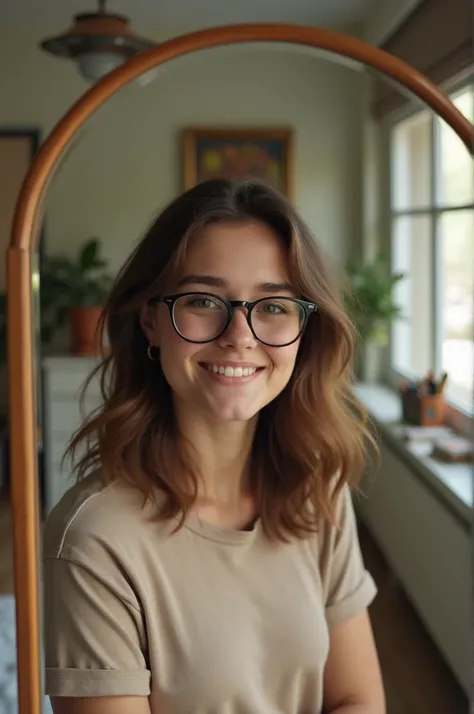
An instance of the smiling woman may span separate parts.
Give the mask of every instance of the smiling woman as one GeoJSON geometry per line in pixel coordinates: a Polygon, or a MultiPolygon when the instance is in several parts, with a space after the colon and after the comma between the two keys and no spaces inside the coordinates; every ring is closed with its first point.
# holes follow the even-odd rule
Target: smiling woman
{"type": "Polygon", "coordinates": [[[72,454],[86,447],[77,463],[78,481],[49,515],[44,540],[47,691],[56,711],[93,712],[179,714],[199,708],[203,713],[307,712],[384,713],[384,700],[377,658],[366,610],[376,590],[361,558],[350,493],[362,471],[367,433],[362,413],[348,390],[353,331],[318,245],[297,213],[284,197],[265,185],[215,180],[197,186],[172,202],[156,220],[119,273],[105,310],[103,326],[111,349],[101,366],[104,406],[85,423],[70,445],[72,454]]]}

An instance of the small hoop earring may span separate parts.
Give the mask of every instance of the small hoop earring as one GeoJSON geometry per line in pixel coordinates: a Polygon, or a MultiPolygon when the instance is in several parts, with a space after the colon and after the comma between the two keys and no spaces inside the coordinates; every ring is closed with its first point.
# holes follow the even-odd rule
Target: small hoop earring
{"type": "Polygon", "coordinates": [[[149,344],[146,352],[148,359],[153,362],[158,361],[159,357],[159,349],[156,345],[149,344]],[[153,350],[157,350],[154,354],[153,350]]]}

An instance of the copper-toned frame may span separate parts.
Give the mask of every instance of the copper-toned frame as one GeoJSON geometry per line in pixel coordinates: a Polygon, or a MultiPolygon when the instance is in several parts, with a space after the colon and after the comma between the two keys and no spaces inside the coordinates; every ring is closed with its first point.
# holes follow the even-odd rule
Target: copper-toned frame
{"type": "Polygon", "coordinates": [[[196,150],[196,146],[198,139],[234,139],[239,140],[246,139],[250,141],[259,140],[277,140],[282,142],[284,154],[284,172],[282,188],[288,198],[292,199],[292,162],[293,154],[292,129],[280,127],[267,128],[263,127],[248,128],[199,127],[186,129],[183,133],[182,139],[183,143],[183,168],[184,188],[189,189],[197,183],[198,173],[196,150]]]}
{"type": "Polygon", "coordinates": [[[100,106],[120,89],[150,69],[178,57],[203,49],[246,42],[281,42],[322,49],[355,60],[375,69],[409,89],[445,120],[460,137],[472,155],[474,144],[474,128],[437,86],[404,62],[355,38],[317,28],[275,24],[257,24],[213,28],[178,37],[159,45],[127,62],[97,83],[62,118],[40,149],[24,182],[18,201],[7,260],[8,316],[8,359],[10,394],[11,480],[14,532],[14,554],[17,633],[19,714],[41,714],[42,703],[39,601],[39,546],[37,469],[36,456],[35,375],[31,278],[32,258],[37,249],[43,204],[47,188],[59,162],[77,131],[100,106]]]}

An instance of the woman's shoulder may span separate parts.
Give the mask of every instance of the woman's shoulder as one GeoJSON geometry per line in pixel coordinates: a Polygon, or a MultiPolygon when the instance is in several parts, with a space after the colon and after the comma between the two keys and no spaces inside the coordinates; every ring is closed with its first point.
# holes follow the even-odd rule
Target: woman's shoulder
{"type": "Polygon", "coordinates": [[[148,529],[153,526],[156,532],[165,528],[165,524],[158,523],[156,519],[159,497],[153,502],[134,486],[122,480],[105,480],[100,472],[95,472],[78,482],[65,493],[61,499],[53,508],[45,521],[43,533],[43,554],[44,558],[73,557],[98,548],[111,552],[122,549],[128,544],[137,543],[148,529]]]}

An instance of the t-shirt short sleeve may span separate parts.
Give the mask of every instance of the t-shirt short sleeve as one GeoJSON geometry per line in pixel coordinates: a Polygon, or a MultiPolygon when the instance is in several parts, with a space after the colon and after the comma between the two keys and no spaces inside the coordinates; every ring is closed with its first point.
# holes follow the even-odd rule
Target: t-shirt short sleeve
{"type": "Polygon", "coordinates": [[[356,521],[350,488],[345,485],[337,497],[336,512],[337,526],[324,526],[324,536],[320,552],[320,569],[324,593],[326,618],[329,625],[348,619],[367,608],[373,600],[377,592],[373,579],[365,567],[361,553],[356,521]]]}
{"type": "Polygon", "coordinates": [[[102,568],[91,568],[79,558],[77,552],[68,556],[67,552],[55,557],[47,557],[44,561],[44,624],[46,683],[46,695],[66,697],[150,695],[150,674],[147,664],[145,636],[142,613],[125,576],[111,558],[109,564],[102,563],[102,568]]]}

